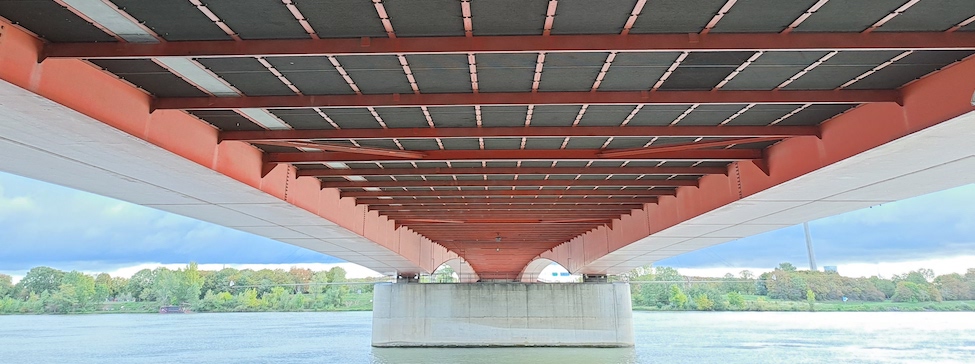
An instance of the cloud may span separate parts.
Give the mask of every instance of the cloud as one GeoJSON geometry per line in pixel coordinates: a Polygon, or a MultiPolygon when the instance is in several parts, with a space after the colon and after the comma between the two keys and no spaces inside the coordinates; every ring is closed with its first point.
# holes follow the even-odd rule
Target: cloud
{"type": "Polygon", "coordinates": [[[342,260],[302,248],[231,229],[145,207],[12,175],[0,173],[0,230],[3,234],[0,250],[0,270],[15,271],[28,269],[33,266],[47,265],[62,269],[79,269],[97,264],[108,268],[143,262],[156,262],[164,264],[184,264],[190,261],[201,263],[271,263],[280,264],[303,263],[334,263],[342,260]]]}
{"type": "Polygon", "coordinates": [[[4,220],[5,217],[21,214],[30,213],[35,211],[37,207],[33,200],[26,196],[7,197],[2,184],[0,184],[0,221],[4,220]]]}
{"type": "MultiPolygon", "coordinates": [[[[809,222],[818,264],[848,266],[868,264],[893,264],[901,262],[926,262],[933,265],[962,256],[975,256],[975,207],[975,185],[967,185],[953,189],[855,211],[809,222]]],[[[805,266],[808,259],[802,226],[793,226],[681,255],[661,261],[656,264],[689,268],[752,267],[772,268],[782,262],[791,262],[799,266],[805,266]]],[[[967,265],[975,267],[975,260],[967,265]]]]}
{"type": "MultiPolygon", "coordinates": [[[[271,264],[338,263],[342,260],[302,248],[197,220],[0,172],[0,271],[12,272],[25,271],[33,266],[46,265],[65,270],[108,271],[145,263],[181,265],[193,261],[203,264],[271,264]]],[[[879,265],[920,264],[944,265],[956,257],[975,255],[975,184],[817,220],[810,223],[819,265],[837,265],[841,267],[875,267],[879,265]]],[[[689,269],[719,269],[737,274],[741,269],[769,269],[787,261],[805,267],[807,256],[802,226],[794,226],[665,259],[656,264],[689,269]]]]}

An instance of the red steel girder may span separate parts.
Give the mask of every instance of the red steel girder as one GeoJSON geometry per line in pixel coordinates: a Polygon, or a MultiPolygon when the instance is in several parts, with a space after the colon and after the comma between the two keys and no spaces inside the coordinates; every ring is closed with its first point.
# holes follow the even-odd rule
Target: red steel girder
{"type": "Polygon", "coordinates": [[[819,126],[624,126],[601,126],[549,127],[531,126],[533,127],[485,127],[481,128],[465,127],[364,129],[292,130],[222,131],[219,135],[220,140],[247,141],[252,142],[313,140],[318,139],[399,139],[422,138],[482,138],[505,137],[692,137],[773,137],[818,136],[819,126]]]}
{"type": "Polygon", "coordinates": [[[486,214],[482,215],[471,215],[463,218],[440,215],[424,216],[390,216],[397,224],[411,226],[416,223],[468,224],[487,223],[492,222],[510,224],[523,224],[556,223],[562,224],[579,223],[601,225],[610,223],[614,219],[619,219],[621,215],[595,215],[591,216],[575,215],[564,215],[550,216],[538,215],[534,216],[524,215],[507,216],[495,214],[486,214]]]}
{"type": "Polygon", "coordinates": [[[367,155],[386,156],[404,158],[423,158],[425,153],[418,151],[395,150],[370,147],[361,147],[341,145],[328,144],[297,141],[262,141],[263,144],[299,148],[312,148],[332,152],[343,152],[367,155]]]}
{"type": "Polygon", "coordinates": [[[404,187],[480,187],[541,186],[590,187],[615,186],[634,186],[647,187],[658,186],[663,187],[698,186],[697,180],[653,179],[628,180],[624,179],[580,179],[576,180],[568,179],[549,179],[545,180],[462,180],[456,181],[450,180],[404,181],[324,181],[320,183],[323,188],[354,188],[377,187],[387,188],[404,187]]]}
{"type": "Polygon", "coordinates": [[[783,139],[779,137],[759,137],[753,138],[726,139],[722,140],[687,143],[674,144],[655,147],[638,148],[606,151],[599,155],[606,157],[644,157],[651,156],[657,153],[685,151],[686,150],[693,150],[705,148],[722,147],[738,144],[745,144],[772,141],[779,141],[783,139]]]}
{"type": "Polygon", "coordinates": [[[479,197],[453,197],[433,199],[419,199],[401,198],[391,199],[375,198],[357,198],[356,203],[374,206],[434,206],[439,205],[464,206],[473,205],[484,206],[509,205],[524,206],[543,205],[554,206],[577,205],[594,205],[601,204],[611,206],[617,204],[632,204],[657,203],[657,197],[625,197],[619,196],[615,197],[609,196],[571,197],[558,198],[553,196],[534,198],[495,196],[483,196],[479,197]]]}
{"type": "Polygon", "coordinates": [[[463,220],[472,217],[482,216],[509,217],[530,217],[545,218],[551,216],[560,216],[558,217],[572,216],[591,217],[589,216],[611,217],[609,216],[617,217],[623,214],[619,211],[608,210],[590,211],[575,210],[555,211],[551,210],[535,211],[526,210],[522,211],[488,210],[486,211],[435,211],[427,212],[405,211],[380,211],[381,214],[388,216],[423,218],[437,216],[437,218],[448,217],[463,220]]]}
{"type": "Polygon", "coordinates": [[[482,93],[334,95],[320,95],[212,97],[162,98],[155,99],[152,106],[154,110],[165,109],[190,110],[214,110],[252,108],[376,107],[389,106],[409,107],[432,106],[511,105],[619,105],[652,104],[682,105],[701,104],[854,104],[888,102],[897,103],[901,101],[900,92],[896,90],[817,90],[813,91],[789,90],[755,91],[657,91],[548,92],[482,93]]]}
{"type": "Polygon", "coordinates": [[[445,190],[431,191],[427,190],[419,191],[341,191],[341,197],[380,197],[384,196],[391,197],[400,196],[423,197],[432,198],[436,197],[467,196],[579,196],[674,196],[675,190],[656,189],[652,190],[640,189],[598,189],[594,190],[572,189],[568,190],[556,189],[542,189],[540,190],[445,190]]]}
{"type": "Polygon", "coordinates": [[[737,149],[695,150],[655,153],[643,158],[610,158],[600,155],[610,150],[575,149],[555,150],[528,150],[516,149],[514,150],[436,150],[424,151],[425,157],[417,159],[373,156],[367,156],[356,153],[328,152],[301,152],[267,153],[265,163],[302,163],[407,161],[411,160],[424,161],[463,161],[467,160],[482,161],[505,160],[543,160],[547,161],[558,160],[580,160],[584,161],[599,160],[653,160],[657,161],[678,160],[703,161],[728,161],[748,159],[762,159],[762,151],[757,149],[737,149]]]}
{"type": "Polygon", "coordinates": [[[641,204],[631,204],[627,205],[518,205],[481,205],[459,206],[446,205],[440,206],[369,206],[368,210],[372,211],[387,212],[393,211],[404,212],[448,212],[459,211],[463,212],[468,211],[537,211],[541,212],[550,211],[556,212],[563,211],[573,211],[577,210],[588,211],[617,211],[628,212],[635,209],[640,209],[644,206],[641,204]]]}
{"type": "Polygon", "coordinates": [[[692,175],[727,174],[727,167],[663,167],[592,167],[584,168],[562,167],[483,167],[461,168],[391,168],[383,169],[379,168],[327,169],[301,169],[297,170],[297,176],[308,176],[323,177],[334,176],[338,177],[347,176],[404,176],[435,175],[571,175],[609,175],[613,174],[644,175],[692,175]]]}
{"type": "Polygon", "coordinates": [[[526,218],[522,219],[501,218],[500,216],[492,216],[484,215],[462,220],[457,220],[416,217],[396,221],[401,224],[408,225],[412,223],[458,224],[499,223],[509,225],[532,224],[530,225],[541,224],[552,224],[567,225],[584,223],[589,224],[603,224],[610,223],[612,219],[606,218],[583,218],[585,217],[558,219],[559,218],[545,219],[530,219],[526,218]]]}
{"type": "Polygon", "coordinates": [[[966,32],[881,32],[859,33],[803,33],[791,32],[787,34],[767,33],[705,34],[554,35],[447,37],[368,38],[220,41],[186,41],[149,44],[133,43],[46,43],[40,57],[45,58],[69,58],[88,59],[111,58],[195,57],[329,56],[353,54],[407,55],[417,53],[465,53],[616,52],[732,51],[865,50],[936,50],[975,49],[975,34],[966,32]]]}

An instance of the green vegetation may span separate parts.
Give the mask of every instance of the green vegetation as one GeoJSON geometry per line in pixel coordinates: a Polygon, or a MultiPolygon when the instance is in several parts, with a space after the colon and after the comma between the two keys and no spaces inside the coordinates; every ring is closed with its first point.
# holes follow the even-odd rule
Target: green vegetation
{"type": "Polygon", "coordinates": [[[343,311],[372,309],[372,292],[374,280],[350,280],[345,277],[346,272],[339,267],[317,272],[306,269],[293,268],[289,270],[237,270],[229,267],[218,271],[200,271],[194,262],[184,268],[175,270],[163,268],[141,270],[130,278],[112,277],[104,273],[92,276],[75,271],[65,272],[47,267],[36,267],[30,270],[21,281],[14,285],[10,276],[0,274],[0,314],[129,313],[157,312],[161,306],[177,305],[199,312],[294,311],[343,311]]]}
{"type": "MultiPolygon", "coordinates": [[[[161,306],[178,305],[197,312],[320,311],[372,310],[373,279],[347,279],[345,270],[338,267],[325,271],[294,268],[287,270],[239,270],[227,268],[216,271],[201,271],[194,262],[175,271],[165,268],[145,269],[128,278],[112,277],[104,273],[93,276],[74,271],[66,272],[47,267],[34,267],[15,286],[10,276],[0,274],[0,314],[129,313],[157,312],[161,306]]],[[[631,283],[634,310],[761,311],[975,311],[975,267],[964,274],[935,275],[930,269],[921,269],[887,279],[879,277],[861,278],[844,277],[832,272],[803,271],[788,263],[782,263],[776,269],[756,277],[748,270],[718,278],[682,276],[675,268],[642,266],[618,278],[631,283]]],[[[443,267],[430,276],[420,277],[423,283],[448,283],[456,281],[450,267],[443,267]]]]}
{"type": "Polygon", "coordinates": [[[803,271],[788,263],[782,263],[775,269],[756,278],[750,271],[741,271],[737,277],[727,273],[723,278],[692,277],[680,275],[675,268],[663,267],[641,267],[619,278],[631,282],[634,310],[758,311],[975,311],[975,268],[970,269],[963,275],[955,273],[937,276],[929,269],[921,269],[887,279],[879,277],[861,278],[844,277],[834,272],[803,271]]]}

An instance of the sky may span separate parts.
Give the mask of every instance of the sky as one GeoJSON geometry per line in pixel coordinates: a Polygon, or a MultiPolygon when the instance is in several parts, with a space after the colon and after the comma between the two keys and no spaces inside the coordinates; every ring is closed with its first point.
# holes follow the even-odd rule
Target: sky
{"type": "MultiPolygon", "coordinates": [[[[127,276],[143,268],[164,265],[175,268],[194,260],[204,269],[218,269],[224,266],[239,268],[285,268],[297,266],[323,270],[340,263],[354,277],[376,274],[368,270],[317,252],[201,221],[68,188],[0,172],[0,272],[19,278],[32,267],[43,265],[59,269],[127,276]]],[[[961,272],[975,265],[975,184],[851,212],[810,222],[818,266],[836,265],[841,274],[850,276],[893,275],[920,268],[932,268],[938,274],[961,272]]],[[[801,268],[809,266],[802,226],[798,225],[684,254],[654,263],[659,266],[675,267],[687,275],[719,276],[747,269],[757,273],[770,270],[782,262],[790,262],[801,268]]]]}

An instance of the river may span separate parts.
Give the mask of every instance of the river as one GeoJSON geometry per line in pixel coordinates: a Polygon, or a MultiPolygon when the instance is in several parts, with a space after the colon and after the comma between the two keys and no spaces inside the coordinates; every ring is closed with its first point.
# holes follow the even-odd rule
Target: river
{"type": "Polygon", "coordinates": [[[371,312],[343,313],[229,313],[173,315],[145,314],[44,316],[0,316],[0,363],[300,363],[549,363],[558,364],[581,363],[900,363],[936,362],[943,363],[975,363],[975,313],[850,313],[834,312],[812,313],[773,312],[758,313],[634,312],[636,348],[608,349],[555,348],[385,349],[370,347],[371,312]]]}

